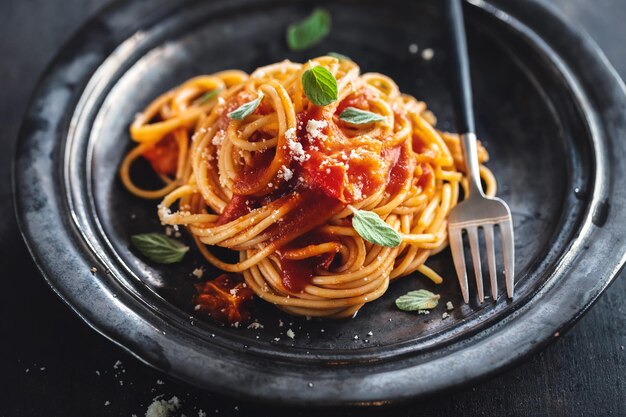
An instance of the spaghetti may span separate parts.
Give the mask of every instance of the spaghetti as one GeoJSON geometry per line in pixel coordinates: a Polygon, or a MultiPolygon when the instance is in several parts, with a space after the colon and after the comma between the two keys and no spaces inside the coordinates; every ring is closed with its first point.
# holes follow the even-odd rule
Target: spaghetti
{"type": "MultiPolygon", "coordinates": [[[[443,279],[424,264],[428,257],[441,251],[447,244],[447,216],[466,188],[459,137],[435,129],[436,119],[423,102],[402,93],[392,79],[377,73],[360,74],[359,67],[352,61],[325,56],[300,64],[285,61],[257,69],[251,75],[234,70],[194,78],[155,99],[133,122],[129,131],[137,145],[126,156],[120,168],[121,179],[128,190],[139,197],[150,199],[163,198],[157,209],[162,224],[186,226],[206,260],[227,273],[242,274],[246,285],[259,297],[294,315],[338,318],[353,316],[363,305],[380,297],[387,290],[390,281],[417,271],[439,284],[443,279]],[[364,240],[351,225],[354,209],[374,212],[401,235],[400,246],[382,247],[364,240]],[[329,70],[337,80],[338,99],[327,106],[316,106],[307,98],[301,80],[304,72],[319,65],[329,70]],[[162,189],[146,190],[136,185],[129,176],[132,163],[143,155],[164,182],[162,189]],[[370,123],[353,124],[338,117],[347,107],[382,115],[370,123]],[[233,120],[228,114],[261,96],[259,107],[241,120],[233,120]],[[238,252],[238,262],[228,263],[210,251],[215,245],[238,252]]],[[[488,195],[495,195],[496,181],[489,170],[481,165],[480,171],[488,195]]],[[[478,153],[481,164],[489,158],[481,145],[478,153]]]]}

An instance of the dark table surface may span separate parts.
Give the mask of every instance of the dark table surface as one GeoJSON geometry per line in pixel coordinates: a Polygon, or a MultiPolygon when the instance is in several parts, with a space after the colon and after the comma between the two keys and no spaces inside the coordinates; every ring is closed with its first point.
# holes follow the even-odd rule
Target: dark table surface
{"type": "MultiPolygon", "coordinates": [[[[516,368],[475,386],[406,405],[383,408],[328,410],[295,410],[277,409],[221,397],[172,380],[141,363],[88,327],[63,304],[44,282],[27,252],[14,219],[10,181],[10,167],[20,120],[37,79],[59,48],[86,19],[108,4],[111,0],[1,0],[0,5],[0,190],[0,212],[4,213],[5,221],[0,222],[0,276],[4,290],[0,295],[0,416],[143,416],[149,404],[160,394],[167,399],[177,395],[183,405],[175,415],[198,416],[201,409],[209,415],[262,416],[291,413],[297,415],[326,415],[453,416],[626,416],[626,278],[623,273],[582,320],[555,343],[516,368]]],[[[626,77],[626,0],[550,0],[552,4],[594,37],[622,77],[626,77]]]]}

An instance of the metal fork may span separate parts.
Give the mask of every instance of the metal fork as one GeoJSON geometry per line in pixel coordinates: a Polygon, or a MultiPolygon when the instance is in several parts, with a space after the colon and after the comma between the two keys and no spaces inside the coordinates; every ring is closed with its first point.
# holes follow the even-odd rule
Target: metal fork
{"type": "Polygon", "coordinates": [[[507,204],[499,198],[489,198],[484,195],[480,179],[473,110],[468,56],[462,10],[462,0],[446,0],[446,9],[450,31],[451,49],[452,93],[457,122],[457,126],[461,141],[469,187],[465,199],[452,210],[448,219],[449,242],[464,301],[469,303],[469,293],[462,232],[466,231],[470,247],[476,280],[479,302],[484,302],[484,292],[478,234],[478,229],[482,227],[486,246],[492,296],[495,301],[498,295],[496,264],[494,242],[494,226],[499,225],[503,250],[507,295],[511,299],[514,289],[514,238],[511,213],[507,204]]]}

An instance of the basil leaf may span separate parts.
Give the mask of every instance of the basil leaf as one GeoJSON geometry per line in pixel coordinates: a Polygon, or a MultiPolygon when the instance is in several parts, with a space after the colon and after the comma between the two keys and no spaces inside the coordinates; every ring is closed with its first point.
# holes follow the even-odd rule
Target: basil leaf
{"type": "Polygon", "coordinates": [[[258,97],[254,100],[246,103],[242,105],[235,110],[229,113],[228,116],[232,119],[238,120],[242,120],[249,115],[254,112],[261,102],[264,96],[262,92],[259,92],[258,97]]]}
{"type": "Polygon", "coordinates": [[[363,110],[353,107],[347,107],[340,115],[339,119],[345,122],[352,124],[358,125],[362,124],[366,124],[378,121],[384,121],[385,117],[381,115],[371,112],[363,110]]]}
{"type": "Polygon", "coordinates": [[[397,298],[395,302],[397,307],[401,310],[406,311],[415,311],[431,309],[436,307],[441,296],[432,292],[422,289],[414,291],[411,291],[404,295],[397,298]]]}
{"type": "Polygon", "coordinates": [[[358,234],[364,239],[374,244],[387,247],[398,247],[402,241],[401,237],[398,232],[381,219],[376,213],[362,210],[357,210],[350,206],[347,206],[353,211],[352,225],[358,234]]]}
{"type": "Polygon", "coordinates": [[[351,58],[345,55],[335,52],[328,52],[327,55],[338,59],[340,61],[353,61],[351,58]]]}
{"type": "Polygon", "coordinates": [[[286,38],[288,47],[293,51],[299,51],[307,49],[319,43],[323,38],[327,36],[330,30],[331,22],[331,17],[328,11],[322,8],[317,8],[305,19],[295,24],[290,25],[287,29],[286,38]]]}
{"type": "Polygon", "coordinates": [[[189,247],[178,241],[160,233],[149,233],[145,234],[140,234],[131,236],[131,241],[136,248],[145,256],[153,262],[164,264],[170,264],[178,262],[182,260],[189,247]]]}
{"type": "Polygon", "coordinates": [[[209,91],[205,93],[196,100],[195,103],[199,105],[204,104],[221,93],[223,91],[223,87],[222,87],[209,91]]]}
{"type": "Polygon", "coordinates": [[[327,69],[321,66],[316,66],[304,72],[301,79],[305,94],[309,100],[318,106],[325,106],[337,100],[338,96],[338,89],[336,80],[331,72],[327,69]]]}

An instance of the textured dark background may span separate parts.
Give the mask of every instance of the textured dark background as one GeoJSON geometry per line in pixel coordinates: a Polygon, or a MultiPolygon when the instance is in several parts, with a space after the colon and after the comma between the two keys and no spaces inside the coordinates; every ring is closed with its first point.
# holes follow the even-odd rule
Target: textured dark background
{"type": "MultiPolygon", "coordinates": [[[[400,407],[316,411],[276,409],[223,398],[174,381],[142,364],[90,329],[57,298],[41,278],[25,248],[14,220],[10,182],[10,167],[21,116],[38,77],[59,48],[85,20],[110,2],[106,0],[0,0],[0,204],[0,212],[8,219],[0,223],[0,278],[3,284],[0,301],[0,417],[39,416],[144,416],[147,407],[158,394],[168,398],[175,394],[182,402],[180,413],[196,417],[201,409],[209,415],[265,416],[282,414],[344,416],[354,415],[425,416],[626,416],[626,280],[623,274],[579,323],[555,343],[520,366],[479,385],[400,407]]],[[[549,0],[552,4],[594,37],[622,77],[626,77],[626,0],[549,0]]]]}

